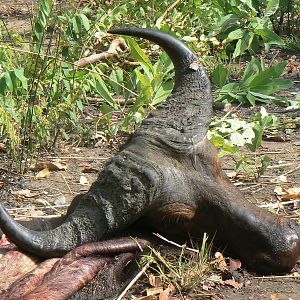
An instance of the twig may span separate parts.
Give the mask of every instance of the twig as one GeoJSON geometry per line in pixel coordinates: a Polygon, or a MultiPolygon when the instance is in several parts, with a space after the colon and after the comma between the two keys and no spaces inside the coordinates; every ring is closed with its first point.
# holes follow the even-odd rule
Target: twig
{"type": "Polygon", "coordinates": [[[182,0],[176,0],[172,5],[168,7],[166,11],[165,11],[163,15],[163,20],[165,18],[167,14],[169,14],[170,11],[174,9],[173,8],[182,0]]]}
{"type": "Polygon", "coordinates": [[[171,244],[182,249],[184,249],[192,252],[199,253],[199,250],[187,247],[186,247],[185,243],[184,245],[181,245],[175,242],[169,240],[161,235],[157,233],[153,233],[153,235],[154,235],[170,244],[171,244]]]}
{"type": "Polygon", "coordinates": [[[279,201],[275,203],[264,204],[258,205],[256,206],[263,208],[268,208],[272,207],[273,208],[277,208],[281,206],[279,205],[285,205],[292,204],[300,202],[300,200],[291,200],[287,201],[279,202],[279,201]]]}
{"type": "Polygon", "coordinates": [[[65,204],[61,205],[52,205],[40,207],[30,208],[22,207],[24,208],[14,208],[6,209],[8,212],[13,211],[29,210],[37,209],[41,210],[40,209],[56,208],[65,207],[69,207],[69,204],[65,204]]]}
{"type": "Polygon", "coordinates": [[[107,160],[111,158],[112,157],[92,157],[76,156],[45,156],[45,158],[54,159],[70,159],[87,160],[107,160]]]}
{"type": "Polygon", "coordinates": [[[128,49],[124,39],[122,38],[115,38],[111,43],[108,50],[104,52],[96,54],[91,55],[87,57],[82,58],[75,62],[75,67],[80,68],[85,66],[89,64],[93,64],[94,63],[108,58],[114,56],[119,56],[117,49],[119,47],[124,51],[128,49]]]}
{"type": "Polygon", "coordinates": [[[287,275],[271,276],[255,276],[252,278],[259,279],[282,279],[286,278],[289,279],[300,278],[300,274],[295,274],[297,275],[287,275]]]}
{"type": "Polygon", "coordinates": [[[288,166],[294,165],[294,163],[285,163],[276,165],[268,166],[267,169],[271,169],[283,167],[288,166]]]}
{"type": "Polygon", "coordinates": [[[291,170],[286,172],[283,174],[281,175],[285,175],[284,176],[292,173],[300,169],[300,166],[297,166],[297,167],[291,170]]]}
{"type": "Polygon", "coordinates": [[[63,174],[61,174],[61,176],[65,183],[68,189],[70,194],[74,194],[74,193],[71,189],[68,183],[63,174]]]}
{"type": "Polygon", "coordinates": [[[36,218],[49,219],[60,217],[61,217],[62,214],[57,214],[59,215],[52,215],[38,216],[22,215],[17,215],[19,216],[15,218],[15,220],[19,220],[25,218],[34,218],[32,219],[36,218]]]}
{"type": "Polygon", "coordinates": [[[121,300],[125,295],[128,291],[137,281],[145,272],[149,267],[152,262],[152,260],[150,260],[142,269],[130,282],[119,296],[116,300],[121,300]]]}

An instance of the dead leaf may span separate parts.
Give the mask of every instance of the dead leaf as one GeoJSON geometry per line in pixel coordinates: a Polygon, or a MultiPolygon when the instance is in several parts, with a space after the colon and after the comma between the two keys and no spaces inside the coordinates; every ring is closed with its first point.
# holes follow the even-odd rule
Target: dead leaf
{"type": "Polygon", "coordinates": [[[46,168],[50,171],[55,171],[66,170],[66,166],[61,163],[57,161],[50,162],[50,161],[48,162],[38,162],[31,165],[30,168],[32,170],[42,170],[46,168]]]}
{"type": "Polygon", "coordinates": [[[285,175],[281,175],[272,179],[270,179],[270,182],[275,183],[283,182],[287,182],[287,177],[285,175]]]}
{"type": "Polygon", "coordinates": [[[271,300],[279,300],[278,296],[276,295],[278,294],[272,294],[271,296],[271,300]]]}
{"type": "Polygon", "coordinates": [[[243,284],[241,283],[239,283],[232,279],[227,279],[229,280],[225,280],[224,283],[226,285],[228,285],[234,287],[235,289],[239,289],[242,288],[243,284]]]}
{"type": "Polygon", "coordinates": [[[229,267],[230,271],[235,271],[241,268],[242,263],[241,262],[239,259],[235,259],[229,258],[229,267]]]}
{"type": "Polygon", "coordinates": [[[152,274],[150,274],[149,277],[149,284],[154,287],[158,287],[162,286],[162,282],[161,278],[152,274]]]}
{"type": "Polygon", "coordinates": [[[277,195],[281,196],[286,194],[286,191],[280,186],[275,186],[274,191],[277,195]]]}
{"type": "Polygon", "coordinates": [[[7,238],[5,234],[2,234],[2,236],[0,236],[0,246],[7,245],[11,244],[10,240],[7,238]]]}
{"type": "Polygon", "coordinates": [[[216,251],[215,256],[219,269],[222,271],[227,271],[228,269],[227,264],[224,257],[222,253],[218,252],[217,253],[216,251]]]}
{"type": "Polygon", "coordinates": [[[81,185],[88,185],[89,183],[86,177],[84,176],[80,176],[80,180],[79,181],[81,185]]]}
{"type": "Polygon", "coordinates": [[[25,198],[23,197],[30,198],[35,197],[39,194],[35,193],[34,193],[30,190],[28,189],[24,189],[26,190],[12,191],[10,192],[15,196],[19,197],[20,198],[25,198]]]}
{"type": "Polygon", "coordinates": [[[62,194],[60,195],[55,199],[53,203],[56,205],[65,205],[66,203],[66,199],[64,195],[62,194]]]}
{"type": "Polygon", "coordinates": [[[193,61],[189,66],[189,68],[196,71],[200,68],[201,64],[199,61],[193,61]]]}
{"type": "Polygon", "coordinates": [[[0,142],[0,152],[6,152],[6,145],[4,143],[0,142]]]}
{"type": "Polygon", "coordinates": [[[50,176],[51,174],[48,168],[46,168],[37,173],[35,177],[36,179],[40,179],[45,178],[50,176]]]}
{"type": "Polygon", "coordinates": [[[172,285],[169,286],[159,294],[159,300],[168,300],[170,297],[175,291],[175,287],[172,285]]]}
{"type": "Polygon", "coordinates": [[[296,199],[300,199],[300,188],[289,188],[285,191],[287,191],[287,194],[282,197],[282,200],[296,199]]]}
{"type": "Polygon", "coordinates": [[[85,173],[97,173],[100,171],[98,169],[91,167],[87,167],[85,168],[80,172],[85,173]]]}
{"type": "Polygon", "coordinates": [[[162,285],[161,287],[155,287],[147,289],[146,292],[147,296],[156,295],[160,294],[163,290],[163,289],[162,285]]]}

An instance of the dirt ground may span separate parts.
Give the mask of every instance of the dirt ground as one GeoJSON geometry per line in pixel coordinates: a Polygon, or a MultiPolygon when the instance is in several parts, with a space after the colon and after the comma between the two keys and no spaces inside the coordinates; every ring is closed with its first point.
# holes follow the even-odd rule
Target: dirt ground
{"type": "MultiPolygon", "coordinates": [[[[44,170],[46,165],[36,166],[25,174],[10,173],[11,167],[11,161],[5,152],[0,152],[0,180],[3,184],[0,194],[0,199],[16,218],[55,216],[65,212],[67,206],[75,195],[86,192],[91,184],[96,178],[97,174],[117,151],[124,138],[112,143],[99,140],[96,147],[75,147],[68,145],[63,145],[56,153],[44,154],[40,157],[40,161],[46,163],[48,169],[55,168],[44,176],[40,171],[44,170]]],[[[256,155],[257,159],[266,154],[272,158],[272,162],[267,171],[256,183],[251,177],[243,176],[233,176],[234,166],[234,158],[228,158],[223,159],[224,170],[230,175],[233,182],[239,187],[249,200],[264,208],[296,220],[300,221],[300,198],[295,197],[294,201],[284,200],[284,195],[278,195],[278,187],[286,191],[290,188],[300,188],[300,112],[282,113],[283,108],[271,107],[273,111],[287,128],[274,133],[273,137],[266,137],[260,150],[256,155]]],[[[300,299],[300,265],[293,270],[295,277],[290,277],[290,275],[259,278],[252,275],[247,276],[246,284],[240,289],[232,287],[219,285],[205,296],[201,287],[182,296],[172,299],[221,299],[244,300],[248,299],[295,300],[300,299]]],[[[7,1],[0,0],[0,19],[8,21],[9,27],[19,28],[20,33],[28,33],[31,27],[30,22],[32,11],[36,1],[23,0],[7,1]]],[[[294,97],[295,93],[300,90],[300,80],[296,72],[292,72],[289,76],[294,82],[294,88],[287,92],[287,96],[294,97]]],[[[235,113],[246,118],[254,113],[257,108],[241,108],[235,113]]],[[[128,299],[133,295],[139,296],[148,287],[144,278],[143,288],[139,285],[134,288],[128,299]]],[[[296,60],[300,61],[300,55],[290,54],[295,55],[296,60]]]]}

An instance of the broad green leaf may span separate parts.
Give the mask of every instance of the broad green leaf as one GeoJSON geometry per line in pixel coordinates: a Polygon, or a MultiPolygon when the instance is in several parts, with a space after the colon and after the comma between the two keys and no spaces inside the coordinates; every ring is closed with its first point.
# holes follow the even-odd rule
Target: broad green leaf
{"type": "Polygon", "coordinates": [[[94,78],[93,82],[90,81],[95,88],[96,90],[106,102],[114,108],[117,109],[117,105],[109,91],[105,83],[102,78],[98,74],[94,74],[93,76],[94,78]]]}
{"type": "Polygon", "coordinates": [[[263,131],[260,125],[256,125],[252,128],[255,134],[254,140],[253,138],[252,143],[247,144],[248,148],[253,152],[257,151],[261,145],[262,141],[263,131]]]}
{"type": "Polygon", "coordinates": [[[252,106],[255,106],[256,102],[260,100],[259,99],[253,95],[249,92],[248,92],[246,96],[247,99],[252,106]]]}
{"type": "Polygon", "coordinates": [[[210,139],[210,140],[216,147],[220,147],[224,146],[225,142],[224,138],[222,136],[213,134],[210,139]]]}
{"type": "Polygon", "coordinates": [[[220,19],[220,20],[215,27],[214,33],[217,34],[225,31],[234,25],[236,25],[236,23],[239,19],[240,21],[240,17],[234,14],[228,14],[220,19]]]}
{"type": "Polygon", "coordinates": [[[13,83],[11,78],[10,73],[6,73],[5,76],[6,85],[10,91],[13,91],[13,83]]]}
{"type": "Polygon", "coordinates": [[[237,29],[229,33],[227,37],[224,41],[225,42],[230,42],[234,40],[242,38],[244,33],[244,30],[243,30],[239,28],[240,29],[237,29]]]}
{"type": "Polygon", "coordinates": [[[287,62],[281,62],[276,65],[265,70],[257,74],[257,75],[252,81],[249,86],[251,87],[249,88],[253,88],[257,86],[261,86],[270,82],[271,82],[271,80],[279,77],[285,73],[285,68],[287,64],[287,62]]]}
{"type": "Polygon", "coordinates": [[[83,105],[81,100],[79,99],[77,101],[76,99],[76,103],[78,108],[82,113],[83,111],[83,105]]]}
{"type": "Polygon", "coordinates": [[[235,58],[239,56],[244,53],[244,52],[250,48],[251,48],[251,44],[254,34],[248,30],[245,30],[242,38],[238,40],[237,44],[233,54],[233,58],[235,58]]]}
{"type": "Polygon", "coordinates": [[[152,64],[149,58],[139,46],[136,41],[131,38],[129,38],[127,37],[126,39],[131,50],[131,55],[138,61],[145,66],[150,70],[151,70],[152,75],[154,73],[152,64]]]}
{"type": "Polygon", "coordinates": [[[217,85],[221,88],[224,86],[228,78],[229,71],[228,70],[224,65],[220,63],[214,70],[212,74],[212,75],[211,79],[213,83],[217,85]]]}
{"type": "Polygon", "coordinates": [[[271,16],[278,10],[279,6],[280,0],[269,0],[267,1],[267,5],[264,15],[265,17],[269,17],[271,16]]]}
{"type": "Polygon", "coordinates": [[[280,45],[284,45],[284,41],[274,32],[271,30],[267,29],[263,28],[265,29],[255,29],[254,32],[256,34],[260,36],[261,36],[265,43],[272,44],[280,45]]]}
{"type": "Polygon", "coordinates": [[[28,86],[28,81],[26,77],[24,75],[24,69],[22,68],[20,69],[14,69],[14,73],[19,80],[21,81],[22,86],[26,91],[28,86]]]}
{"type": "Polygon", "coordinates": [[[172,81],[168,81],[168,82],[163,83],[160,87],[155,94],[151,103],[151,105],[155,106],[156,105],[165,100],[170,94],[172,92],[173,86],[174,85],[172,81]]]}
{"type": "Polygon", "coordinates": [[[80,14],[81,21],[86,31],[89,31],[90,27],[90,23],[88,19],[84,14],[80,14]]]}

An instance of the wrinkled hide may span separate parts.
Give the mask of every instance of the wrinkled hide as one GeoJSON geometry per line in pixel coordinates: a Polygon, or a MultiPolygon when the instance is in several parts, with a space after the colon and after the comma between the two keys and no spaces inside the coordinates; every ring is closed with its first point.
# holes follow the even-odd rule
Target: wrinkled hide
{"type": "Polygon", "coordinates": [[[42,262],[33,257],[14,248],[12,249],[0,246],[0,251],[6,253],[0,259],[0,269],[1,273],[0,286],[0,300],[28,300],[37,300],[41,299],[54,300],[59,300],[68,299],[93,279],[94,276],[103,268],[109,266],[113,269],[113,276],[120,275],[127,263],[134,257],[133,253],[141,250],[149,244],[147,241],[139,239],[135,240],[131,238],[120,238],[118,239],[87,244],[77,247],[62,258],[56,258],[48,259],[42,262]],[[117,257],[116,255],[122,252],[130,252],[117,257]]]}
{"type": "MultiPolygon", "coordinates": [[[[103,240],[113,236],[137,222],[173,238],[202,237],[204,232],[213,237],[216,244],[225,248],[233,255],[239,258],[248,269],[263,274],[278,274],[288,272],[292,269],[300,255],[300,228],[296,222],[274,215],[248,202],[242,194],[228,179],[222,169],[215,147],[205,138],[212,114],[212,101],[209,80],[197,56],[181,42],[171,35],[153,30],[132,28],[111,30],[110,33],[130,35],[145,38],[158,44],[166,51],[174,63],[175,73],[175,84],[172,94],[147,117],[118,154],[108,163],[86,194],[78,196],[74,199],[65,217],[54,227],[48,230],[36,231],[25,227],[11,218],[5,209],[0,204],[0,226],[4,233],[21,249],[35,256],[47,258],[62,256],[81,244],[103,240]]],[[[86,269],[93,274],[112,259],[109,255],[117,248],[119,252],[128,252],[122,241],[113,243],[100,261],[90,255],[76,258],[76,264],[87,264],[86,269]]],[[[63,263],[62,272],[67,272],[66,267],[63,263]]],[[[47,281],[52,285],[51,279],[47,277],[47,281]]]]}

